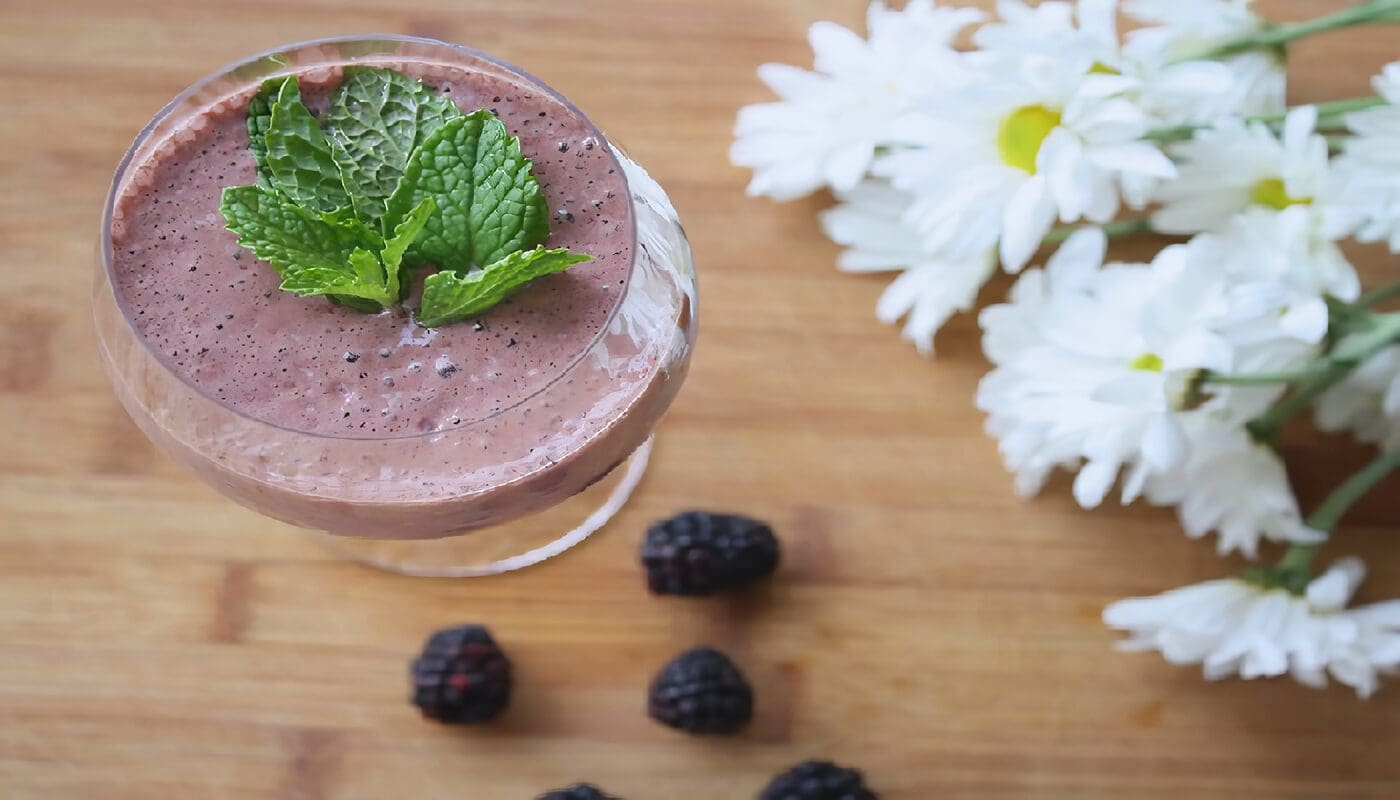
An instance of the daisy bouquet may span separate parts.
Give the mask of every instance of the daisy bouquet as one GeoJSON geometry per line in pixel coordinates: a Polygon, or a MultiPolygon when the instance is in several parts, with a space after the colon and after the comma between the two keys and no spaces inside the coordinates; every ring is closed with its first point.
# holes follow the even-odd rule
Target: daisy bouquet
{"type": "Polygon", "coordinates": [[[973,310],[980,288],[997,269],[1020,274],[1006,299],[979,314],[990,369],[976,398],[1020,493],[1034,495],[1057,468],[1073,472],[1074,500],[1091,509],[1110,496],[1174,507],[1189,537],[1212,536],[1220,553],[1240,552],[1254,563],[1244,574],[1114,603],[1103,612],[1106,625],[1127,632],[1124,649],[1159,651],[1169,662],[1201,665],[1207,678],[1284,676],[1317,686],[1331,677],[1369,696],[1383,674],[1400,670],[1400,600],[1360,607],[1348,604],[1365,571],[1359,559],[1342,557],[1321,570],[1315,557],[1351,504],[1400,466],[1400,311],[1385,310],[1400,294],[1400,281],[1365,291],[1338,243],[1350,238],[1400,251],[1400,61],[1385,67],[1366,96],[1292,108],[1285,105],[1285,60],[1290,41],[1351,26],[1400,22],[1400,0],[1371,0],[1310,20],[1277,25],[1258,17],[1246,0],[999,1],[993,18],[978,10],[912,0],[900,10],[872,5],[865,37],[828,21],[811,26],[814,69],[765,63],[758,74],[780,99],[740,110],[731,160],[754,171],[748,192],[784,201],[828,189],[837,203],[821,215],[825,232],[843,247],[840,270],[893,275],[875,311],[922,351],[931,354],[936,332],[953,314],[973,310]],[[1346,432],[1376,446],[1375,458],[1305,516],[1275,446],[1284,423],[1308,411],[1324,431],[1346,432]],[[1108,240],[1148,232],[1176,237],[1148,263],[1106,263],[1108,240]],[[1278,543],[1281,559],[1261,559],[1263,541],[1278,543]],[[1054,250],[1043,266],[1025,267],[1048,247],[1054,250]]]}

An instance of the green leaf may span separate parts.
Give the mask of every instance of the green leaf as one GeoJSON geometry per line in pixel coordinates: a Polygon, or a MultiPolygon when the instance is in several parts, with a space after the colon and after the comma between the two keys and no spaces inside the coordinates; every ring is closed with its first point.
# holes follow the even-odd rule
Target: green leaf
{"type": "Polygon", "coordinates": [[[333,212],[321,212],[316,215],[326,223],[337,227],[346,235],[354,239],[362,246],[371,250],[378,251],[384,247],[384,239],[376,228],[356,217],[352,208],[347,207],[333,212]]]}
{"type": "Polygon", "coordinates": [[[391,237],[385,242],[380,255],[388,280],[389,294],[401,298],[407,294],[409,282],[401,280],[404,276],[403,261],[405,254],[424,229],[427,222],[436,209],[435,203],[432,198],[424,198],[395,229],[391,237]]]}
{"type": "Polygon", "coordinates": [[[330,302],[336,305],[345,306],[362,313],[375,314],[383,311],[385,307],[381,304],[377,302],[343,295],[328,295],[327,298],[330,302]]]}
{"type": "Polygon", "coordinates": [[[446,97],[433,95],[429,92],[429,96],[421,105],[419,111],[419,120],[417,134],[413,144],[415,148],[421,146],[441,125],[453,119],[461,118],[465,115],[458,106],[446,97]]]}
{"type": "Polygon", "coordinates": [[[447,270],[437,272],[425,280],[422,302],[416,316],[419,324],[428,327],[436,327],[460,321],[481,314],[533,280],[566,270],[574,265],[591,260],[591,256],[560,249],[548,250],[537,248],[529,251],[514,252],[485,268],[468,274],[447,270]]]}
{"type": "Polygon", "coordinates": [[[351,253],[363,244],[350,228],[334,224],[289,202],[274,191],[255,185],[225,188],[222,198],[221,210],[229,230],[238,235],[240,244],[271,265],[283,278],[295,271],[311,268],[340,268],[346,263],[351,253]]]}
{"type": "Polygon", "coordinates": [[[293,204],[276,192],[257,186],[225,188],[221,209],[229,229],[239,236],[240,244],[268,263],[283,277],[282,289],[303,296],[328,295],[332,301],[370,313],[399,302],[407,284],[401,283],[403,254],[422,229],[433,210],[431,199],[419,205],[396,229],[387,243],[370,228],[344,213],[312,213],[293,204]]]}
{"type": "Polygon", "coordinates": [[[257,184],[266,188],[272,188],[271,175],[267,162],[266,132],[271,123],[272,107],[274,100],[280,92],[284,83],[294,79],[290,77],[278,78],[266,80],[249,103],[246,122],[250,145],[250,150],[254,158],[257,170],[257,184]]]}
{"type": "Polygon", "coordinates": [[[281,289],[303,296],[327,295],[334,301],[370,313],[401,301],[402,256],[434,210],[430,199],[414,209],[386,243],[372,229],[344,213],[312,213],[291,203],[276,192],[254,185],[224,189],[222,209],[228,227],[240,237],[240,244],[271,265],[283,279],[281,289]]]}
{"type": "Polygon", "coordinates": [[[433,198],[437,208],[409,255],[411,263],[433,262],[442,269],[464,272],[478,266],[495,263],[511,253],[540,245],[549,235],[547,208],[532,172],[533,162],[522,156],[519,141],[489,111],[481,110],[443,123],[411,155],[401,181],[387,203],[386,224],[395,225],[425,198],[433,198]]]}
{"type": "Polygon", "coordinates": [[[325,130],[303,103],[295,76],[266,81],[249,103],[247,130],[259,177],[255,185],[225,189],[221,210],[240,243],[279,272],[284,290],[304,296],[326,296],[333,302],[370,313],[400,302],[410,293],[406,267],[431,261],[442,269],[427,279],[418,320],[425,325],[441,325],[482,313],[533,280],[591,259],[587,255],[538,248],[549,234],[548,210],[519,141],[485,109],[468,115],[416,79],[382,68],[352,67],[330,101],[325,130]]]}
{"type": "Polygon", "coordinates": [[[376,219],[383,215],[385,202],[397,185],[414,147],[450,115],[461,116],[460,110],[449,101],[437,97],[418,80],[391,70],[369,67],[354,67],[346,70],[346,78],[331,98],[326,120],[334,155],[341,168],[345,186],[357,212],[362,218],[376,219]]]}
{"type": "Polygon", "coordinates": [[[391,295],[387,290],[385,270],[375,254],[366,250],[357,248],[349,256],[346,262],[339,268],[315,267],[298,270],[285,277],[281,285],[283,290],[303,296],[336,295],[340,297],[355,298],[371,301],[385,307],[392,305],[397,302],[397,292],[391,295]]]}
{"type": "Polygon", "coordinates": [[[296,205],[315,211],[329,212],[348,206],[350,202],[330,144],[315,118],[302,103],[296,79],[289,79],[284,81],[272,106],[270,120],[265,134],[266,156],[273,186],[296,205]]]}

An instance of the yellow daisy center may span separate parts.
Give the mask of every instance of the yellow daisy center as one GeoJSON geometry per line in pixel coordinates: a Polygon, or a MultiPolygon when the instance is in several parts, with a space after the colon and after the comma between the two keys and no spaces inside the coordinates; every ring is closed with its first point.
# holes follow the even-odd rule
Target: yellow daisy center
{"type": "Polygon", "coordinates": [[[1312,202],[1312,197],[1295,198],[1289,195],[1282,179],[1276,178],[1266,178],[1256,183],[1251,192],[1251,201],[1256,205],[1281,210],[1294,205],[1306,205],[1312,202]]]}
{"type": "Polygon", "coordinates": [[[1129,363],[1130,368],[1134,370],[1154,372],[1161,372],[1165,366],[1162,358],[1156,354],[1152,353],[1144,353],[1129,363]]]}
{"type": "Polygon", "coordinates": [[[1036,159],[1042,143],[1052,130],[1061,124],[1061,113],[1042,105],[1031,105],[1018,108],[1004,118],[999,125],[997,133],[997,147],[1004,163],[1032,174],[1036,173],[1036,159]]]}

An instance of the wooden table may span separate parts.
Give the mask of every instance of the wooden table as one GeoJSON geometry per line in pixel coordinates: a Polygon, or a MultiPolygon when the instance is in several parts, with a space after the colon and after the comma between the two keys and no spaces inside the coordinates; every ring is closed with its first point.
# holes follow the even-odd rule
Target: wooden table
{"type": "MultiPolygon", "coordinates": [[[[809,64],[803,31],[819,16],[858,23],[864,3],[796,0],[542,1],[253,0],[220,3],[144,0],[0,0],[0,239],[6,263],[0,292],[0,798],[460,798],[509,800],[585,778],[633,800],[742,800],[789,762],[822,754],[863,766],[884,798],[1400,798],[1400,684],[1364,704],[1342,686],[1316,692],[1285,681],[1212,683],[1151,656],[1116,655],[1098,617],[1105,602],[1221,575],[1238,567],[1183,536],[1170,512],[1138,507],[1079,511],[1061,478],[1033,503],[1017,500],[971,400],[985,367],[971,317],[951,324],[930,364],[871,314],[884,280],[840,276],[814,217],[823,199],[780,206],[742,196],[746,174],[726,162],[735,108],[767,96],[752,72],[765,59],[809,64]],[[188,82],[244,54],[298,38],[389,30],[471,43],[529,68],[586,108],[668,187],[687,221],[703,278],[703,334],[689,385],[662,428],[652,473],[618,523],[568,556],[512,576],[459,582],[395,578],[336,560],[299,532],[228,503],[151,447],[117,406],[96,361],[87,301],[100,202],[116,159],[151,114],[188,82]],[[680,601],[648,598],[633,560],[647,521],[692,506],[739,510],[773,520],[787,547],[783,572],[768,590],[740,600],[680,601]],[[513,708],[498,725],[450,731],[421,721],[406,701],[406,664],[430,630],[465,620],[489,623],[515,658],[519,679],[513,708]],[[698,741],[658,728],[641,712],[648,676],[674,652],[703,641],[727,648],[757,683],[761,717],[745,737],[698,741]]],[[[1295,101],[1361,94],[1371,71],[1399,52],[1393,29],[1328,37],[1298,49],[1292,70],[1295,101]]],[[[1373,568],[1362,599],[1400,596],[1399,484],[1392,482],[1350,517],[1335,553],[1360,552],[1373,568]]],[[[1304,499],[1311,504],[1365,453],[1300,431],[1287,449],[1304,499]]],[[[1340,4],[1278,0],[1265,10],[1286,19],[1340,4]]],[[[1369,251],[1358,256],[1375,275],[1389,259],[1369,251]]]]}

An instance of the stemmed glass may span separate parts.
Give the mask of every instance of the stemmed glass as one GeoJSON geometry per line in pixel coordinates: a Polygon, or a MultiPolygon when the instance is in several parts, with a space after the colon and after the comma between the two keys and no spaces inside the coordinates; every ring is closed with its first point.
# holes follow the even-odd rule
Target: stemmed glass
{"type": "Polygon", "coordinates": [[[227,497],[271,517],[315,531],[336,550],[357,561],[406,574],[456,577],[492,574],[533,564],[566,550],[602,527],[628,499],[647,466],[652,431],[684,381],[696,332],[695,276],[689,247],[671,202],[652,178],[594,128],[591,135],[614,155],[626,182],[636,239],[630,273],[609,321],[583,353],[552,382],[512,405],[447,429],[401,435],[358,438],[300,431],[252,418],[201,391],[175,372],[132,323],[132,310],[113,288],[112,230],[116,201],[137,168],[159,147],[212,104],[277,75],[358,63],[417,61],[487,72],[568,103],[535,77],[467,47],[412,37],[376,35],[295,43],[238,62],[192,85],[162,109],[138,136],[118,166],[103,214],[93,305],[101,357],[120,402],[148,437],[227,497]],[[527,447],[519,433],[547,415],[579,428],[579,436],[559,440],[554,430],[538,430],[540,447],[527,447]],[[461,493],[464,475],[477,490],[461,493]],[[389,470],[385,464],[413,466],[389,470]]]}

